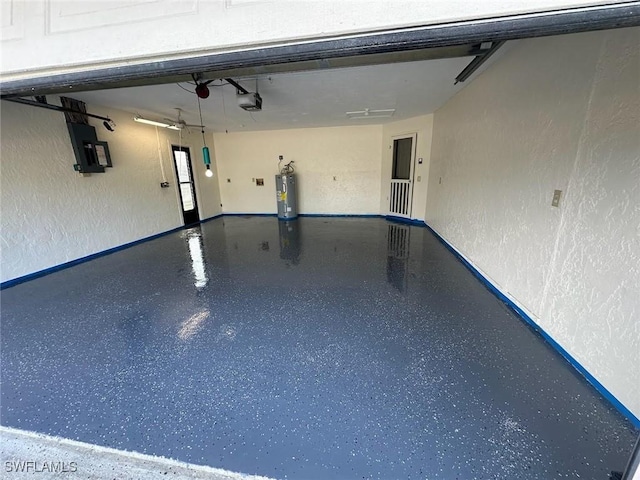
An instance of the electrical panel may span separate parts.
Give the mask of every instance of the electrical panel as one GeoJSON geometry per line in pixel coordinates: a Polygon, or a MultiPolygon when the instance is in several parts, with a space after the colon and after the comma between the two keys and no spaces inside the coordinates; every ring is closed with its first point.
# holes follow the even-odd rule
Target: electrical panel
{"type": "Polygon", "coordinates": [[[106,167],[111,167],[112,165],[107,142],[98,141],[94,126],[88,124],[74,123],[67,123],[70,137],[77,163],[74,165],[74,169],[81,173],[103,173],[106,167]]]}

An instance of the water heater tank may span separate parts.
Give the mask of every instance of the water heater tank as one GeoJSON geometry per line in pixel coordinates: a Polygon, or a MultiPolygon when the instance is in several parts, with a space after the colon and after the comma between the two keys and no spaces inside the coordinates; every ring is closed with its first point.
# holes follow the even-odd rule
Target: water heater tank
{"type": "Polygon", "coordinates": [[[279,174],[275,176],[276,184],[277,202],[278,218],[285,220],[297,218],[298,214],[297,208],[296,181],[295,174],[289,173],[291,174],[279,174]]]}

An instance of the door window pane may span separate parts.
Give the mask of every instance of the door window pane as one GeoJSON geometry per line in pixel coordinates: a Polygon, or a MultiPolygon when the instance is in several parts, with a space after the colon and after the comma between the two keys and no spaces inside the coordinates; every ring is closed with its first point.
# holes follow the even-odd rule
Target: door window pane
{"type": "Polygon", "coordinates": [[[404,138],[400,139],[394,140],[393,153],[393,160],[392,179],[409,180],[411,171],[412,143],[412,138],[404,138]]]}
{"type": "Polygon", "coordinates": [[[194,209],[194,205],[192,187],[190,183],[186,183],[184,184],[180,184],[181,196],[182,201],[183,211],[189,211],[194,209]]]}
{"type": "Polygon", "coordinates": [[[191,181],[190,177],[186,152],[175,150],[174,154],[179,181],[180,182],[189,182],[191,181]]]}

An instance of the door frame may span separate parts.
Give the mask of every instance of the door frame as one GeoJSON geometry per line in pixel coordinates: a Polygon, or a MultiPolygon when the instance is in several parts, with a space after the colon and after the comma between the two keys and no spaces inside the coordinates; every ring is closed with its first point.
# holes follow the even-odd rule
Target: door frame
{"type": "Polygon", "coordinates": [[[389,162],[390,168],[388,171],[387,189],[388,187],[387,214],[390,216],[394,216],[411,219],[412,217],[414,190],[414,182],[417,147],[417,141],[418,133],[415,131],[392,135],[390,138],[390,144],[389,148],[390,154],[389,162]],[[391,212],[391,206],[390,206],[393,178],[394,144],[396,140],[406,139],[407,137],[412,139],[411,159],[410,164],[410,172],[408,181],[409,185],[409,198],[407,211],[409,212],[405,215],[394,212],[391,212]]]}
{"type": "Polygon", "coordinates": [[[183,220],[183,224],[186,226],[200,223],[200,217],[195,178],[193,174],[192,159],[190,149],[188,146],[171,144],[171,160],[173,164],[173,168],[176,182],[178,198],[179,210],[183,220]],[[194,207],[192,216],[196,217],[194,221],[187,221],[183,205],[182,193],[180,187],[181,184],[186,182],[180,182],[175,156],[175,151],[184,151],[187,155],[187,164],[191,182],[194,207]]]}

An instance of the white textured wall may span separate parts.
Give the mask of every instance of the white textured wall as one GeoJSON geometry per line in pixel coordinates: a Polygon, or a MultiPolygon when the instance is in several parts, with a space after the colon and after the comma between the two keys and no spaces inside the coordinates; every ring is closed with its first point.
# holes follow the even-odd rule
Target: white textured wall
{"type": "MultiPolygon", "coordinates": [[[[114,167],[103,173],[81,178],[73,169],[75,161],[63,113],[3,102],[1,114],[0,186],[2,258],[0,279],[5,281],[130,242],[180,226],[183,222],[179,205],[170,147],[171,143],[178,143],[178,133],[159,128],[161,153],[166,176],[172,188],[160,189],[162,179],[155,128],[133,122],[131,114],[89,105],[88,111],[112,117],[118,126],[113,134],[96,124],[99,139],[108,141],[114,167]]],[[[191,146],[201,217],[206,218],[220,212],[217,180],[205,178],[198,138],[184,140],[191,146]]]]}
{"type": "Polygon", "coordinates": [[[380,214],[389,215],[389,204],[390,186],[393,162],[393,137],[413,134],[417,134],[416,143],[415,167],[413,187],[412,213],[411,218],[421,220],[425,220],[425,214],[432,139],[433,115],[429,114],[383,125],[382,162],[382,176],[381,193],[380,214]],[[418,162],[422,157],[422,165],[418,162]]]}
{"type": "Polygon", "coordinates": [[[640,28],[520,41],[506,55],[435,113],[426,221],[527,311],[547,332],[632,411],[640,417],[640,169],[640,28]],[[550,206],[554,189],[564,190],[560,208],[550,206]]]}
{"type": "Polygon", "coordinates": [[[223,209],[224,213],[276,213],[275,176],[278,172],[278,155],[284,155],[283,165],[293,159],[297,177],[299,213],[348,214],[379,214],[380,196],[382,126],[355,126],[280,130],[252,132],[214,134],[223,209]],[[252,178],[264,178],[264,186],[260,187],[252,182],[252,178]]]}
{"type": "Polygon", "coordinates": [[[2,43],[1,68],[4,77],[10,79],[118,65],[210,53],[286,41],[409,26],[440,23],[593,4],[604,4],[608,1],[557,0],[406,0],[401,3],[382,0],[334,0],[312,1],[288,0],[198,0],[75,1],[51,0],[39,1],[3,0],[0,27],[2,43]]]}

